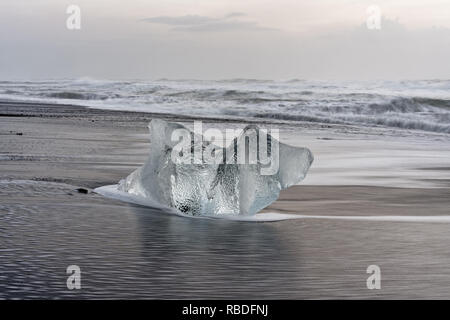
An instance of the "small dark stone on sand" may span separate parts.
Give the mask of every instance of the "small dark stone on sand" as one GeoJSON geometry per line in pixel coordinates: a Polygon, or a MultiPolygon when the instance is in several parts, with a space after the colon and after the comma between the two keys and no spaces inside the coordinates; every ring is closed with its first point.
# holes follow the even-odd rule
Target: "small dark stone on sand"
{"type": "Polygon", "coordinates": [[[88,194],[90,191],[88,189],[84,188],[77,188],[76,191],[80,192],[78,193],[88,194]]]}

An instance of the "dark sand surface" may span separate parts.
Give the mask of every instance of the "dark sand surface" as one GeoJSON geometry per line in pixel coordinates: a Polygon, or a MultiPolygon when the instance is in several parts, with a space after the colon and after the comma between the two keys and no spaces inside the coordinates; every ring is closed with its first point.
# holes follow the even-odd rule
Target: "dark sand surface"
{"type": "MultiPolygon", "coordinates": [[[[76,191],[79,187],[91,188],[116,183],[145,161],[147,149],[147,124],[153,115],[145,114],[19,103],[1,103],[0,111],[0,298],[89,298],[400,298],[450,298],[450,223],[333,220],[329,219],[300,219],[268,223],[248,223],[213,220],[200,220],[167,215],[159,210],[132,205],[104,198],[94,193],[83,194],[76,191]],[[65,268],[71,264],[79,264],[83,273],[83,290],[67,291],[65,268]],[[380,265],[382,273],[382,290],[366,289],[366,268],[372,264],[380,265]]],[[[425,216],[448,215],[450,206],[450,188],[419,189],[358,186],[296,186],[282,192],[280,199],[264,211],[298,213],[303,215],[368,216],[425,216]]]]}

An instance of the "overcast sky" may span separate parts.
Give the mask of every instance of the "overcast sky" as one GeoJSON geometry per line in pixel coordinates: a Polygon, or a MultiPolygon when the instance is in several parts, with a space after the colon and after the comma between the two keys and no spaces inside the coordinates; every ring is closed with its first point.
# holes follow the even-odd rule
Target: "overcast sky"
{"type": "Polygon", "coordinates": [[[148,0],[72,0],[1,0],[0,5],[0,79],[70,78],[86,77],[119,79],[140,78],[185,78],[208,79],[241,78],[286,79],[411,79],[450,78],[450,0],[389,0],[377,1],[355,0],[148,0]],[[366,25],[367,9],[371,5],[378,5],[383,15],[380,30],[369,30],[366,25]],[[72,4],[78,5],[81,10],[81,30],[66,29],[67,7],[72,4]]]}

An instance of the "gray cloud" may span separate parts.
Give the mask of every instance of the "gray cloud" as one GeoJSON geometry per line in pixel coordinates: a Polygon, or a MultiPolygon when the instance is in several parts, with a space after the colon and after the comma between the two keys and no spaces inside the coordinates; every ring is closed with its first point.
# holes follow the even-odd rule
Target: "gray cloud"
{"type": "Polygon", "coordinates": [[[141,20],[147,22],[154,23],[179,26],[200,25],[212,22],[218,19],[210,18],[205,16],[193,15],[186,15],[184,16],[162,16],[146,18],[141,20]]]}
{"type": "Polygon", "coordinates": [[[249,31],[269,31],[274,29],[259,26],[257,22],[251,21],[247,21],[236,19],[247,15],[245,13],[239,12],[232,12],[220,18],[218,18],[196,15],[174,16],[162,16],[146,18],[141,20],[145,22],[161,24],[176,27],[171,30],[176,31],[209,32],[238,31],[244,30],[249,31]]]}
{"type": "Polygon", "coordinates": [[[177,27],[172,30],[181,31],[206,32],[214,32],[235,31],[274,31],[276,30],[259,26],[256,22],[238,21],[232,21],[228,22],[224,21],[225,22],[216,22],[185,27],[177,27]]]}

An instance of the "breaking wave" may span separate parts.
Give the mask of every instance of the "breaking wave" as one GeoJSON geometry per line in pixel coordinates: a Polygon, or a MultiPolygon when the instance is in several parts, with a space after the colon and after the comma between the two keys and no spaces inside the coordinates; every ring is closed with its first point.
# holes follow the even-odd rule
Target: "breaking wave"
{"type": "Polygon", "coordinates": [[[211,81],[201,80],[171,80],[163,79],[151,81],[107,81],[85,78],[74,80],[14,81],[0,81],[0,99],[17,100],[81,105],[95,108],[222,118],[236,117],[242,119],[269,119],[293,122],[301,121],[331,124],[347,124],[366,127],[373,126],[443,133],[450,133],[450,80],[392,81],[364,82],[340,82],[312,81],[297,79],[284,81],[245,79],[238,79],[211,81]]]}
{"type": "Polygon", "coordinates": [[[419,130],[442,133],[450,133],[450,100],[418,98],[395,98],[390,101],[385,103],[375,103],[355,105],[350,104],[317,106],[315,109],[299,108],[300,112],[283,113],[279,112],[258,112],[251,114],[255,117],[260,118],[266,118],[278,120],[314,122],[336,124],[361,124],[382,126],[405,129],[419,130]]]}
{"type": "Polygon", "coordinates": [[[65,91],[63,92],[57,92],[45,94],[43,96],[45,97],[61,99],[67,99],[86,100],[104,100],[108,99],[108,95],[102,95],[93,93],[89,93],[69,92],[65,91]]]}

